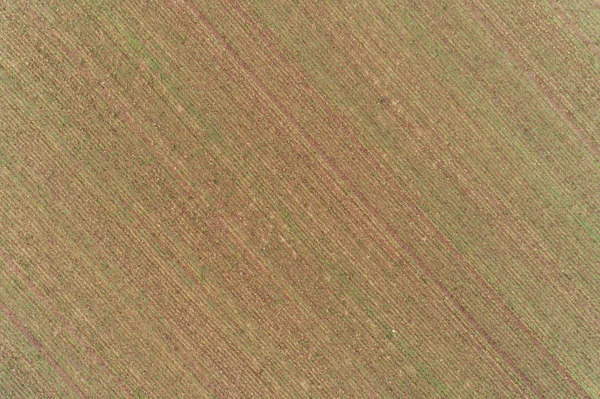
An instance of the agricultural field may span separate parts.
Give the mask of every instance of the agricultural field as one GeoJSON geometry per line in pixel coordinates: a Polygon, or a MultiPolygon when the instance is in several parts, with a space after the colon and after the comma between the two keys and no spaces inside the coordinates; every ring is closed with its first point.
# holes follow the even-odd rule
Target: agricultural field
{"type": "Polygon", "coordinates": [[[596,0],[440,0],[299,1],[295,0],[142,0],[9,0],[0,3],[0,398],[600,398],[600,3],[596,0]]]}

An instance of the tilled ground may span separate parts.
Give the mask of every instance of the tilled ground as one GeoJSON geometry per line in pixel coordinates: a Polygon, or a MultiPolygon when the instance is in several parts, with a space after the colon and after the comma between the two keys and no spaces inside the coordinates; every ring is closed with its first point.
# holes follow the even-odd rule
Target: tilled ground
{"type": "Polygon", "coordinates": [[[356,398],[453,397],[600,397],[600,218],[600,56],[593,38],[600,26],[596,6],[580,1],[568,8],[562,2],[404,1],[323,2],[178,0],[161,2],[61,1],[40,2],[12,1],[2,5],[0,36],[0,324],[0,397],[324,397],[356,398]]]}

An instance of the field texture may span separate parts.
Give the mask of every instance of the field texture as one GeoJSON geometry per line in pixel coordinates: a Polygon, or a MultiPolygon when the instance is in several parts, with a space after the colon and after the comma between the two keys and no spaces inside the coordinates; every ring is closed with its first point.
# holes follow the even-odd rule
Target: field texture
{"type": "Polygon", "coordinates": [[[0,398],[600,398],[600,2],[596,0],[497,0],[209,0],[0,0],[0,398]]]}

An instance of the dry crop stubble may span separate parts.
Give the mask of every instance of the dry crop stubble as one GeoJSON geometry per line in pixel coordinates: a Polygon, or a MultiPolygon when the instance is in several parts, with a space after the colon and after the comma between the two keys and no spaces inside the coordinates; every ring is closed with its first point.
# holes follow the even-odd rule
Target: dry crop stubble
{"type": "Polygon", "coordinates": [[[7,327],[2,348],[13,360],[0,373],[0,386],[7,396],[154,397],[598,397],[598,260],[598,151],[597,53],[584,37],[594,34],[592,18],[572,17],[572,12],[556,2],[490,4],[476,1],[418,2],[373,1],[359,3],[198,1],[164,2],[9,2],[3,9],[1,200],[2,321],[7,327]]]}

